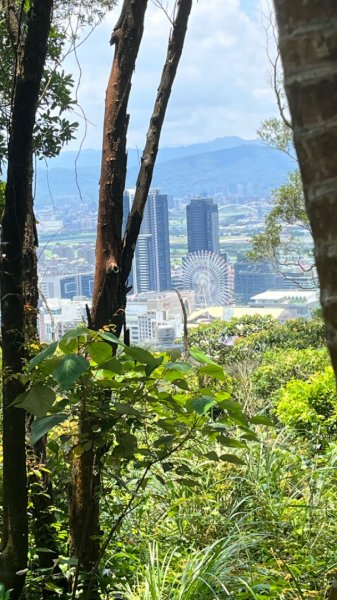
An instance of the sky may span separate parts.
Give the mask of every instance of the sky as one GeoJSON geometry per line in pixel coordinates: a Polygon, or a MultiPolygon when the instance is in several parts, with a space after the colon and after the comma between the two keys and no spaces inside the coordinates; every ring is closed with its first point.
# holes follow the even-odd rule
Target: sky
{"type": "MultiPolygon", "coordinates": [[[[235,135],[249,139],[256,137],[256,131],[263,119],[276,114],[275,102],[269,81],[270,70],[266,54],[266,36],[262,23],[263,19],[259,0],[195,0],[192,10],[184,49],[174,86],[162,134],[161,146],[176,146],[209,141],[224,136],[235,135]]],[[[109,44],[110,35],[121,9],[115,8],[77,51],[79,62],[81,66],[81,78],[78,93],[79,101],[88,121],[85,140],[83,122],[76,141],[72,142],[66,149],[77,150],[82,141],[83,147],[99,149],[101,145],[105,90],[113,58],[113,49],[109,44]]],[[[142,148],[165,56],[170,24],[164,13],[149,0],[143,39],[135,70],[129,107],[130,119],[127,147],[142,148]]],[[[79,71],[74,55],[66,65],[78,81],[79,71]]]]}

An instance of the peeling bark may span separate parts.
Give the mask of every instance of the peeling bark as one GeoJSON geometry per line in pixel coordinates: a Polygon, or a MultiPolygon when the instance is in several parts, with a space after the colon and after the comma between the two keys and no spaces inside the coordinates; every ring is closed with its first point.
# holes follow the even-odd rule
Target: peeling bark
{"type": "MultiPolygon", "coordinates": [[[[107,324],[120,330],[124,321],[124,311],[126,291],[121,285],[121,254],[122,244],[121,235],[123,212],[123,195],[125,184],[127,159],[126,150],[126,138],[129,118],[127,110],[132,78],[142,37],[147,0],[124,0],[120,17],[111,37],[110,43],[115,45],[114,59],[106,93],[100,185],[96,250],[96,263],[92,313],[88,312],[90,326],[97,330],[107,324]]],[[[99,512],[101,465],[102,449],[95,449],[94,445],[73,461],[70,500],[70,539],[71,554],[79,559],[79,569],[91,573],[98,561],[100,549],[100,529],[99,512]]],[[[92,426],[95,418],[89,413],[83,405],[79,420],[79,434],[93,440],[92,426]]],[[[90,593],[91,599],[97,596],[94,584],[90,593]]],[[[76,577],[73,586],[73,598],[76,591],[77,584],[76,577]]]]}
{"type": "Polygon", "coordinates": [[[115,54],[106,94],[99,200],[96,252],[96,262],[92,312],[92,322],[95,329],[114,323],[120,328],[124,320],[124,309],[126,298],[126,291],[122,284],[121,271],[123,196],[125,184],[127,160],[126,149],[126,138],[129,118],[127,110],[132,78],[143,32],[144,18],[148,0],[139,0],[135,3],[131,0],[124,0],[121,15],[111,37],[111,43],[115,45],[115,54]]]}

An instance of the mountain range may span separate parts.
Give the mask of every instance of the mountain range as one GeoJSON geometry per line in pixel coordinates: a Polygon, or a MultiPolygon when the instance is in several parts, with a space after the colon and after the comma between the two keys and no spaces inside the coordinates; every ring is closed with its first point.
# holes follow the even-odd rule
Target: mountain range
{"type": "MultiPolygon", "coordinates": [[[[269,195],[272,189],[284,182],[288,172],[295,168],[295,163],[287,155],[269,147],[256,140],[247,140],[237,137],[223,137],[209,142],[161,149],[159,152],[153,178],[152,187],[159,188],[165,193],[178,197],[189,195],[197,195],[236,192],[238,185],[249,186],[253,194],[259,196],[269,195]]],[[[39,164],[37,171],[37,204],[43,205],[50,201],[51,196],[56,203],[58,197],[69,197],[69,203],[78,200],[79,196],[86,202],[94,202],[98,196],[98,188],[101,154],[99,150],[82,150],[78,156],[76,152],[62,152],[59,157],[49,161],[47,169],[43,162],[39,164]]],[[[136,149],[129,149],[128,157],[127,187],[134,187],[137,176],[140,154],[136,149]]]]}

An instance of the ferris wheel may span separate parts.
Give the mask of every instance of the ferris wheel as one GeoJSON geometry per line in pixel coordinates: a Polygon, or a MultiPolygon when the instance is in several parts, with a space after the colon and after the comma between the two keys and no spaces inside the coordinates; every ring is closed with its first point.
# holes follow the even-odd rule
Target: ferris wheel
{"type": "Polygon", "coordinates": [[[208,251],[199,251],[186,256],[183,261],[183,279],[185,289],[191,289],[195,291],[196,299],[196,304],[201,307],[218,306],[226,306],[231,300],[232,279],[230,266],[221,255],[208,251]]]}

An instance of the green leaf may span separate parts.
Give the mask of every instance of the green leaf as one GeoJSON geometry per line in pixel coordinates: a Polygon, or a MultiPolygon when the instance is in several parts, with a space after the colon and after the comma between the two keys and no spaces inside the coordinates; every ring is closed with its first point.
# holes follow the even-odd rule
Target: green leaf
{"type": "Polygon", "coordinates": [[[47,416],[40,418],[34,420],[31,427],[31,445],[35,445],[49,430],[58,425],[67,419],[67,414],[55,414],[53,415],[47,416]]]}
{"type": "Polygon", "coordinates": [[[221,434],[217,438],[217,442],[226,447],[241,448],[246,448],[247,446],[245,442],[234,439],[221,434]]]}
{"type": "Polygon", "coordinates": [[[118,338],[113,334],[109,332],[99,331],[98,333],[99,337],[108,341],[112,343],[123,347],[126,348],[126,345],[118,338]]]}
{"type": "Polygon", "coordinates": [[[46,348],[31,359],[28,365],[28,370],[29,372],[35,367],[45,360],[53,355],[58,345],[58,342],[54,342],[49,345],[46,348]]]}
{"type": "Polygon", "coordinates": [[[176,362],[169,362],[165,363],[165,368],[169,370],[170,370],[181,371],[179,372],[185,373],[191,370],[192,366],[188,363],[176,362]]]}
{"type": "Polygon", "coordinates": [[[119,434],[117,440],[119,445],[115,447],[113,453],[124,458],[131,458],[133,457],[137,447],[137,438],[133,434],[126,432],[119,434]]]}
{"type": "Polygon", "coordinates": [[[117,402],[112,405],[112,409],[118,414],[123,415],[123,414],[133,416],[142,417],[146,416],[144,414],[138,410],[134,408],[129,404],[125,403],[119,403],[117,402]]]}
{"type": "Polygon", "coordinates": [[[219,366],[214,364],[210,364],[199,368],[198,373],[212,377],[221,381],[225,381],[226,377],[223,369],[219,366]]]}
{"type": "Polygon", "coordinates": [[[175,362],[177,360],[181,357],[181,350],[177,349],[173,349],[170,353],[170,357],[171,361],[175,362]]]}
{"type": "Polygon", "coordinates": [[[218,366],[215,362],[202,352],[198,350],[194,349],[190,349],[188,354],[198,362],[202,364],[214,365],[218,366]]]}
{"type": "Polygon", "coordinates": [[[218,403],[220,407],[226,410],[228,414],[231,418],[233,420],[240,425],[247,426],[248,422],[247,418],[243,412],[241,406],[237,401],[231,400],[224,400],[218,403]]]}
{"type": "Polygon", "coordinates": [[[59,384],[62,389],[66,389],[73,385],[85,371],[89,369],[89,362],[83,358],[85,357],[71,354],[73,355],[67,355],[59,361],[58,365],[54,371],[52,376],[59,384]]]}
{"type": "Polygon", "coordinates": [[[189,391],[189,387],[187,381],[184,379],[178,378],[180,379],[174,379],[171,383],[183,390],[188,391],[189,391]]]}
{"type": "Polygon", "coordinates": [[[219,459],[219,457],[215,451],[211,451],[207,453],[204,456],[210,460],[214,461],[218,461],[219,459]]]}
{"type": "Polygon", "coordinates": [[[62,352],[67,355],[69,354],[76,353],[78,350],[79,344],[85,342],[89,334],[89,330],[84,327],[79,327],[69,331],[63,336],[59,342],[59,347],[62,352]]]}
{"type": "Polygon", "coordinates": [[[264,415],[258,415],[254,416],[249,419],[252,424],[269,426],[273,427],[275,425],[274,424],[270,418],[264,415]]]}
{"type": "Polygon", "coordinates": [[[146,365],[145,372],[148,378],[156,368],[161,365],[164,359],[163,356],[161,356],[156,358],[155,358],[151,364],[146,365]]]}
{"type": "Polygon", "coordinates": [[[109,372],[115,374],[122,374],[123,372],[123,366],[122,362],[115,357],[112,357],[107,361],[101,364],[100,367],[104,372],[109,372]]]}
{"type": "Polygon", "coordinates": [[[210,409],[210,408],[216,404],[216,402],[213,397],[207,396],[200,396],[200,397],[189,399],[186,404],[187,410],[193,410],[200,415],[205,415],[210,409]]]}
{"type": "Polygon", "coordinates": [[[78,352],[79,344],[78,339],[74,338],[71,338],[67,339],[61,339],[59,342],[59,348],[62,352],[64,354],[68,355],[73,354],[78,352]]]}
{"type": "Polygon", "coordinates": [[[192,479],[186,478],[179,478],[175,481],[181,485],[189,487],[199,487],[200,485],[198,482],[192,479]]]}
{"type": "Polygon", "coordinates": [[[243,466],[245,466],[245,462],[241,459],[235,455],[229,454],[224,454],[220,456],[220,459],[225,462],[227,462],[238,465],[243,466]]]}
{"type": "Polygon", "coordinates": [[[36,417],[42,417],[47,414],[54,402],[56,397],[53,389],[47,386],[40,384],[34,384],[28,391],[23,393],[18,396],[13,404],[18,408],[22,408],[36,417]]]}
{"type": "Polygon", "coordinates": [[[159,447],[162,446],[167,447],[172,446],[173,442],[176,440],[176,436],[174,435],[163,435],[165,436],[161,436],[156,440],[155,440],[153,444],[155,447],[159,447]]]}
{"type": "Polygon", "coordinates": [[[110,358],[112,358],[112,347],[110,344],[103,342],[93,342],[88,345],[87,350],[89,356],[96,364],[100,364],[109,361],[110,358]]]}
{"type": "Polygon", "coordinates": [[[129,346],[131,347],[125,347],[125,353],[130,356],[135,360],[143,364],[148,365],[152,365],[155,360],[156,362],[156,358],[148,351],[146,349],[134,346],[133,347],[129,346]]]}

